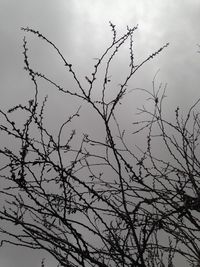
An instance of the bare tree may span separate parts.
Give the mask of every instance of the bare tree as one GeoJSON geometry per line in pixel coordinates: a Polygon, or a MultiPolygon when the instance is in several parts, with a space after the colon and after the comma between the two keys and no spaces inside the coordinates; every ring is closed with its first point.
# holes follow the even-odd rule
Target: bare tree
{"type": "Polygon", "coordinates": [[[2,202],[0,212],[1,226],[0,230],[3,237],[1,244],[8,243],[36,249],[44,249],[56,258],[61,266],[97,266],[101,267],[128,266],[173,266],[179,257],[193,266],[198,266],[200,258],[199,243],[200,220],[198,215],[200,210],[199,169],[200,164],[198,150],[200,127],[199,113],[194,111],[199,101],[190,108],[185,118],[180,114],[179,107],[175,111],[174,122],[169,122],[163,114],[163,101],[165,94],[165,87],[157,87],[154,78],[152,90],[136,89],[149,96],[148,101],[152,101],[151,108],[143,107],[138,109],[138,119],[134,124],[133,136],[140,135],[144,137],[144,143],[142,147],[136,144],[130,145],[126,138],[126,131],[122,129],[117,116],[117,110],[124,97],[128,92],[128,85],[137,70],[167,47],[168,43],[142,61],[136,64],[133,49],[133,35],[137,27],[130,28],[118,38],[115,25],[109,23],[113,34],[112,42],[97,60],[90,77],[86,76],[87,87],[82,84],[71,63],[67,61],[56,45],[39,32],[29,28],[21,28],[25,32],[34,34],[42,39],[56,51],[76,84],[77,90],[64,88],[45,75],[34,70],[30,65],[26,37],[23,41],[23,49],[25,68],[33,83],[34,89],[34,97],[28,103],[15,106],[7,111],[0,110],[2,121],[0,128],[2,134],[15,141],[16,146],[12,149],[7,146],[0,149],[2,161],[1,169],[1,185],[0,194],[2,202]],[[40,99],[38,82],[40,78],[54,86],[61,93],[73,99],[80,99],[84,105],[89,105],[97,115],[99,121],[103,126],[102,137],[99,139],[84,132],[77,148],[77,132],[69,127],[74,120],[81,120],[80,107],[61,125],[57,135],[53,135],[45,125],[47,97],[40,99]],[[111,66],[120,49],[127,42],[129,42],[129,59],[127,76],[122,81],[114,98],[108,101],[107,94],[112,79],[111,66]],[[93,90],[101,68],[103,74],[100,99],[94,99],[93,90]],[[17,112],[21,112],[26,119],[22,127],[11,117],[17,112]],[[165,152],[163,158],[159,154],[158,147],[165,152]]]}

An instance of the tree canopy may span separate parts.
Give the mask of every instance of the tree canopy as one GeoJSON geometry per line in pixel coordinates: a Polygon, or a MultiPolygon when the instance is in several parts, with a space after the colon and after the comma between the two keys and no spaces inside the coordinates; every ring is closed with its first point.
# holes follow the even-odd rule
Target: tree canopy
{"type": "Polygon", "coordinates": [[[159,54],[167,47],[168,43],[164,45],[140,62],[135,62],[133,39],[137,27],[127,28],[126,32],[118,37],[115,25],[110,23],[112,34],[112,42],[95,62],[94,68],[90,76],[85,76],[84,84],[76,72],[72,64],[66,59],[57,46],[38,31],[27,27],[21,29],[28,34],[32,34],[41,39],[54,49],[63,62],[69,76],[73,78],[77,89],[62,87],[46,75],[33,69],[29,59],[29,50],[25,36],[23,40],[23,52],[25,69],[33,83],[34,95],[27,103],[21,103],[5,111],[0,108],[1,120],[0,128],[2,136],[6,136],[14,146],[0,146],[1,162],[0,170],[1,180],[0,195],[1,199],[0,218],[1,245],[8,243],[36,249],[44,249],[56,258],[60,266],[132,267],[175,266],[178,260],[184,261],[193,266],[199,266],[200,262],[200,219],[199,148],[199,140],[200,126],[199,113],[196,109],[200,99],[195,102],[184,117],[178,106],[174,112],[174,117],[172,121],[166,119],[163,109],[166,88],[161,84],[157,86],[154,77],[151,91],[142,88],[131,90],[130,98],[138,89],[141,94],[146,94],[149,105],[140,106],[133,122],[132,146],[127,138],[127,129],[123,129],[117,115],[117,109],[129,91],[129,83],[136,72],[145,64],[159,54]],[[48,115],[45,111],[48,101],[47,95],[43,100],[39,96],[39,79],[52,85],[64,96],[72,99],[80,99],[83,105],[89,106],[98,118],[97,124],[102,123],[101,139],[83,132],[77,137],[77,131],[70,126],[74,120],[81,120],[81,111],[80,107],[61,124],[55,135],[46,127],[45,120],[48,115]],[[111,99],[107,98],[109,89],[115,83],[112,79],[111,66],[119,51],[128,42],[129,59],[127,75],[116,88],[116,95],[111,99]],[[95,98],[93,93],[96,81],[101,83],[99,99],[95,98]],[[24,118],[23,126],[13,119],[13,113],[24,118]],[[142,147],[134,141],[137,136],[142,137],[142,147]]]}

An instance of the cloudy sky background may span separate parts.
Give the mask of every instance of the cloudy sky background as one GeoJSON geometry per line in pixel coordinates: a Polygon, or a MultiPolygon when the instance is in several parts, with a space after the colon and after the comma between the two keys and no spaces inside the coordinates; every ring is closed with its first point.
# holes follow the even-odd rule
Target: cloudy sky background
{"type": "MultiPolygon", "coordinates": [[[[151,90],[151,82],[156,71],[160,70],[157,80],[168,84],[167,91],[166,108],[169,112],[168,116],[174,116],[170,113],[178,105],[184,110],[190,106],[200,95],[199,81],[200,77],[200,56],[197,45],[200,41],[200,0],[195,0],[106,0],[0,0],[0,103],[2,110],[21,102],[26,103],[33,95],[33,87],[27,74],[23,69],[22,40],[25,33],[20,31],[20,27],[30,27],[38,30],[55,43],[63,54],[74,66],[83,81],[85,76],[92,72],[94,63],[93,57],[98,57],[111,42],[111,33],[109,27],[109,20],[116,24],[119,34],[125,32],[127,25],[132,26],[139,24],[139,28],[135,34],[134,42],[136,63],[144,58],[169,41],[171,45],[152,61],[147,63],[135,76],[131,81],[130,88],[141,87],[151,90]]],[[[63,86],[70,86],[71,81],[67,77],[63,66],[55,53],[45,43],[26,33],[31,63],[34,68],[49,75],[63,86]]],[[[35,252],[25,249],[5,247],[0,249],[0,267],[39,267],[44,255],[40,252],[35,252]]],[[[69,112],[75,111],[78,105],[60,95],[52,88],[42,84],[42,95],[49,94],[49,112],[52,125],[56,127],[56,123],[63,120],[69,112]]],[[[112,75],[117,78],[123,73],[124,67],[127,63],[127,55],[125,49],[120,54],[112,75]]],[[[133,115],[141,96],[137,93],[125,99],[126,113],[133,115]]],[[[55,261],[49,257],[46,262],[48,267],[55,267],[55,261]]],[[[126,117],[121,117],[126,124],[126,117]]]]}

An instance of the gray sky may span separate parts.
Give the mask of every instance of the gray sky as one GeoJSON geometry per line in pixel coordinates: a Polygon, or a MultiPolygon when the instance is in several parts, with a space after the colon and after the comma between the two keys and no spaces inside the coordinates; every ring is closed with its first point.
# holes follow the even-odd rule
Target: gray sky
{"type": "MultiPolygon", "coordinates": [[[[139,29],[135,35],[135,58],[139,60],[143,59],[164,44],[170,41],[170,46],[162,53],[138,72],[129,88],[142,87],[150,90],[152,78],[159,68],[158,82],[168,83],[166,106],[174,110],[177,105],[184,109],[193,103],[200,94],[199,86],[200,72],[200,56],[197,45],[200,41],[200,0],[194,0],[92,0],[0,0],[0,81],[1,89],[0,102],[1,108],[6,108],[24,101],[28,101],[33,93],[32,85],[29,78],[23,69],[22,42],[24,34],[19,28],[28,26],[38,30],[55,43],[66,57],[72,62],[81,78],[90,73],[94,64],[93,58],[99,56],[111,41],[111,35],[109,27],[109,20],[117,25],[118,32],[124,32],[127,25],[132,26],[139,24],[139,29]]],[[[39,41],[31,35],[27,35],[31,62],[35,68],[49,74],[63,85],[68,82],[63,71],[63,67],[57,57],[47,45],[39,41]]],[[[15,248],[2,248],[0,252],[0,267],[39,267],[43,254],[15,248]]],[[[49,93],[49,106],[57,108],[57,112],[50,115],[53,125],[63,116],[76,109],[71,102],[66,103],[62,96],[58,96],[54,90],[44,88],[43,95],[49,93]]],[[[113,71],[117,77],[121,73],[127,58],[122,54],[116,67],[113,71]]],[[[134,115],[137,99],[127,98],[125,104],[128,112],[134,115]]],[[[46,267],[55,267],[55,262],[48,258],[46,267]]]]}

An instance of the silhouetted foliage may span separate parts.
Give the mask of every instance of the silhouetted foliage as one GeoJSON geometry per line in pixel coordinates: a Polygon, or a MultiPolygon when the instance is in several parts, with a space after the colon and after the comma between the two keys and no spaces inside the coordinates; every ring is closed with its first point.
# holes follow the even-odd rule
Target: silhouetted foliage
{"type": "MultiPolygon", "coordinates": [[[[133,122],[134,127],[132,147],[126,140],[126,130],[121,129],[120,122],[116,115],[116,111],[123,97],[127,94],[128,84],[136,71],[167,47],[168,43],[142,61],[136,64],[133,49],[133,35],[137,27],[128,28],[124,35],[117,37],[116,26],[110,23],[113,36],[112,42],[101,56],[97,59],[90,77],[86,76],[87,88],[82,84],[71,63],[67,61],[56,46],[38,31],[28,28],[22,28],[23,31],[36,35],[55,49],[77,86],[78,90],[65,89],[45,75],[32,69],[29,59],[26,37],[24,37],[23,48],[25,69],[33,82],[35,96],[26,104],[20,104],[6,111],[0,110],[2,121],[0,127],[1,133],[15,140],[17,146],[12,149],[3,146],[0,150],[2,160],[1,167],[1,187],[0,194],[2,202],[0,213],[1,225],[0,232],[5,238],[1,240],[1,245],[5,242],[35,249],[44,249],[55,257],[61,266],[97,266],[102,267],[127,266],[131,267],[175,266],[177,259],[189,262],[191,266],[199,266],[200,256],[200,222],[199,218],[200,204],[200,176],[199,145],[200,123],[199,114],[195,109],[200,99],[191,107],[185,117],[181,115],[179,107],[175,110],[174,121],[167,121],[163,112],[163,100],[165,96],[165,88],[161,84],[157,89],[154,78],[151,91],[144,89],[134,89],[148,95],[147,101],[152,101],[151,107],[138,108],[137,121],[133,122]],[[47,96],[43,100],[38,97],[38,79],[42,79],[54,86],[62,93],[71,98],[78,98],[98,115],[99,121],[103,125],[102,136],[100,140],[86,133],[82,137],[77,148],[76,131],[72,129],[66,134],[65,127],[70,127],[71,122],[77,119],[81,120],[80,108],[61,125],[57,135],[53,135],[45,126],[47,96]],[[129,70],[126,77],[121,83],[115,97],[108,101],[106,96],[112,79],[110,68],[112,62],[125,42],[129,42],[129,70]],[[93,95],[94,86],[99,74],[100,65],[104,67],[100,98],[96,100],[93,95]],[[12,117],[15,112],[22,112],[26,118],[23,126],[19,127],[12,117]],[[136,135],[143,136],[143,146],[133,143],[136,135]],[[158,152],[161,148],[164,152],[163,159],[158,152]]],[[[46,266],[43,259],[42,266],[46,266]]]]}

